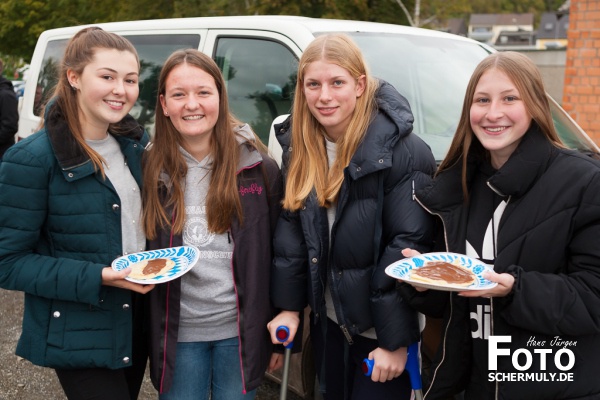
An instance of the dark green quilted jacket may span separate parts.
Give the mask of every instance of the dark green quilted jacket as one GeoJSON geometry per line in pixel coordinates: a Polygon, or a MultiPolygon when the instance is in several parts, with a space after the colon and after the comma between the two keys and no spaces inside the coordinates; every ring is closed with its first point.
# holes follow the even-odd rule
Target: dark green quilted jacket
{"type": "MultiPolygon", "coordinates": [[[[57,108],[51,106],[46,116],[45,128],[13,146],[5,154],[0,167],[0,288],[25,292],[25,305],[22,333],[15,352],[35,364],[55,368],[119,368],[131,365],[132,339],[132,295],[130,291],[101,285],[101,270],[122,253],[120,210],[120,200],[112,184],[95,171],[90,160],[74,140],[57,108]]],[[[120,134],[114,134],[120,145],[132,174],[141,186],[141,158],[149,137],[131,116],[127,116],[118,125],[120,134]]]]}

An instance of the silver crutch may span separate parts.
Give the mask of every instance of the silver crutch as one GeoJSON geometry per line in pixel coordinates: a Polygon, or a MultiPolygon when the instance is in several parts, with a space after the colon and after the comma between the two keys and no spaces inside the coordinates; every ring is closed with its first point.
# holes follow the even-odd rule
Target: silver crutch
{"type": "MultiPolygon", "coordinates": [[[[287,391],[289,372],[290,359],[291,355],[291,350],[293,346],[293,342],[290,342],[285,348],[284,358],[284,362],[281,386],[280,395],[280,400],[286,400],[287,396],[287,391]]],[[[279,326],[276,331],[276,336],[278,340],[282,343],[288,339],[289,335],[289,329],[285,326],[279,326]]]]}

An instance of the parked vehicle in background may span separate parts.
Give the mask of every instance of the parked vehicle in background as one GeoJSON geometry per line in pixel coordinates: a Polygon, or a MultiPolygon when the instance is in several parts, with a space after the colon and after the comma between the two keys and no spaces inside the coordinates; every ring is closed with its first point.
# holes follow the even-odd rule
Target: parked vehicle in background
{"type": "MultiPolygon", "coordinates": [[[[318,35],[330,32],[344,32],[351,36],[361,48],[374,75],[391,83],[408,99],[415,117],[414,131],[427,142],[438,160],[444,157],[456,128],[468,79],[478,62],[494,50],[484,44],[462,37],[440,32],[403,26],[359,21],[333,20],[286,16],[237,16],[116,22],[95,25],[127,37],[138,50],[141,63],[139,98],[131,113],[153,133],[153,127],[158,75],[166,58],[176,49],[196,48],[213,57],[223,72],[232,110],[241,120],[249,123],[279,160],[281,151],[275,139],[269,140],[271,124],[276,117],[290,112],[299,57],[308,44],[318,35]]],[[[56,71],[68,39],[83,26],[76,26],[45,31],[40,36],[31,61],[21,107],[18,137],[24,138],[36,131],[40,121],[41,107],[48,99],[56,82],[56,71]]],[[[305,352],[293,356],[289,382],[291,390],[307,398],[312,398],[315,377],[310,348],[310,338],[307,333],[304,340],[305,352]]],[[[596,152],[600,150],[555,101],[552,105],[556,125],[563,140],[571,147],[588,152],[596,152]]],[[[278,379],[278,374],[267,374],[271,379],[278,379]]],[[[431,351],[425,342],[424,351],[431,351]]]]}
{"type": "Polygon", "coordinates": [[[17,96],[18,97],[19,97],[23,96],[25,84],[25,81],[21,80],[14,80],[10,82],[12,82],[14,90],[17,96]]]}

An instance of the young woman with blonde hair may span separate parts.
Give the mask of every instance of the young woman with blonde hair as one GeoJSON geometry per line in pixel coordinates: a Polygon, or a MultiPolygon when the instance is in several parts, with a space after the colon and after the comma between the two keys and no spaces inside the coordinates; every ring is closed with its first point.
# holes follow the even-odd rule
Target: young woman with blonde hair
{"type": "Polygon", "coordinates": [[[385,274],[385,267],[403,257],[400,251],[407,243],[427,251],[432,241],[432,221],[413,199],[413,190],[428,184],[435,169],[435,161],[428,146],[412,132],[413,117],[408,102],[390,85],[371,76],[359,48],[349,37],[340,34],[318,36],[307,48],[300,59],[292,115],[276,127],[277,137],[283,148],[282,170],[286,181],[282,213],[275,236],[275,256],[271,289],[273,304],[282,311],[268,326],[273,342],[278,343],[274,333],[279,325],[288,326],[291,333],[289,341],[293,341],[299,329],[299,315],[308,304],[312,309],[311,337],[315,350],[315,360],[324,399],[409,399],[410,389],[407,374],[403,374],[409,345],[419,340],[418,316],[402,299],[396,289],[396,281],[385,274]],[[370,378],[362,374],[362,360],[367,357],[375,360],[375,368],[370,378]]]}

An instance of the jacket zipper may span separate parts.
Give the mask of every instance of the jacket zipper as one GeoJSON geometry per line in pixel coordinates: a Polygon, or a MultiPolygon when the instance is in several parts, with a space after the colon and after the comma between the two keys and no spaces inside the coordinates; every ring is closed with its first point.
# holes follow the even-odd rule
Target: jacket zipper
{"type": "Polygon", "coordinates": [[[433,374],[429,388],[425,394],[424,393],[424,398],[426,398],[429,392],[434,385],[438,370],[439,370],[445,360],[446,352],[446,343],[449,327],[453,317],[453,308],[452,297],[451,292],[449,293],[450,299],[450,316],[447,325],[445,326],[442,344],[442,357],[440,361],[433,374]]]}
{"type": "MultiPolygon", "coordinates": [[[[426,398],[428,393],[434,385],[437,373],[440,368],[445,361],[446,349],[446,343],[449,327],[452,321],[453,315],[453,311],[452,292],[449,292],[450,316],[444,330],[444,334],[442,342],[442,357],[440,361],[433,374],[429,388],[425,394],[424,393],[424,398],[426,398]]],[[[418,203],[422,208],[430,214],[439,218],[442,222],[444,237],[445,246],[447,251],[449,251],[449,247],[445,220],[441,216],[440,214],[432,211],[421,202],[416,195],[414,179],[412,182],[412,199],[418,203]]]]}
{"type": "MultiPolygon", "coordinates": [[[[494,315],[493,298],[490,297],[490,335],[493,336],[494,334],[494,315]]],[[[499,400],[499,384],[498,380],[495,380],[495,400],[499,400]]]]}
{"type": "MultiPolygon", "coordinates": [[[[331,249],[334,241],[336,228],[338,224],[338,220],[337,218],[341,208],[345,207],[346,204],[347,192],[343,193],[343,194],[344,198],[340,194],[336,207],[336,214],[332,226],[330,235],[327,263],[329,267],[329,275],[331,283],[330,291],[337,320],[338,325],[340,328],[349,345],[353,345],[354,341],[345,323],[346,321],[341,305],[339,303],[339,293],[334,289],[333,284],[335,280],[335,272],[333,269],[331,249]]],[[[344,180],[349,181],[349,175],[346,167],[344,173],[344,180]]],[[[325,320],[328,318],[325,315],[325,320]]],[[[321,240],[321,247],[323,244],[321,240]]],[[[329,282],[324,283],[328,284],[329,282]]]]}
{"type": "Polygon", "coordinates": [[[62,171],[69,171],[73,169],[75,169],[84,165],[90,162],[89,158],[88,160],[85,161],[79,164],[71,166],[64,168],[62,168],[62,171]]]}
{"type": "Polygon", "coordinates": [[[439,218],[442,222],[444,235],[445,246],[447,251],[449,251],[449,246],[448,242],[446,224],[444,220],[441,216],[441,215],[432,211],[423,204],[417,197],[415,192],[414,179],[412,182],[412,199],[418,203],[422,208],[430,214],[439,217],[439,218]]]}
{"type": "MultiPolygon", "coordinates": [[[[494,315],[493,298],[490,298],[490,335],[494,335],[494,315]]],[[[497,194],[504,197],[506,195],[502,193],[498,190],[488,181],[486,183],[489,188],[497,194]]],[[[495,384],[495,400],[499,400],[499,383],[496,379],[495,384]]],[[[506,203],[507,207],[513,197],[508,196],[506,203]]],[[[494,259],[497,259],[497,254],[494,254],[494,259]]],[[[499,227],[498,230],[499,232],[499,227]]]]}
{"type": "Polygon", "coordinates": [[[350,345],[352,345],[354,343],[352,337],[349,332],[346,326],[344,325],[340,325],[340,327],[345,337],[349,344],[350,345]]]}
{"type": "MultiPolygon", "coordinates": [[[[238,345],[239,365],[241,374],[242,384],[242,393],[245,394],[247,393],[245,376],[244,377],[244,372],[242,356],[241,324],[241,312],[239,302],[239,295],[236,282],[234,266],[234,257],[232,257],[231,264],[231,270],[233,283],[236,299],[237,318],[238,340],[239,344],[238,345]]],[[[235,240],[231,231],[231,229],[228,229],[227,234],[228,234],[228,238],[233,245],[232,254],[236,253],[235,252],[235,240]]]]}
{"type": "MultiPolygon", "coordinates": [[[[442,358],[434,372],[429,389],[425,394],[425,398],[434,384],[437,372],[445,360],[445,356],[447,332],[453,315],[453,307],[452,298],[450,298],[450,305],[451,309],[450,313],[450,317],[444,331],[444,335],[442,345],[442,358]]],[[[425,210],[432,215],[439,217],[442,222],[444,235],[444,239],[447,251],[449,251],[446,224],[440,214],[433,212],[425,206],[423,204],[417,197],[415,192],[414,181],[413,179],[412,186],[412,198],[425,210]]],[[[493,303],[493,299],[490,297],[490,323],[491,321],[490,332],[492,336],[494,331],[493,326],[494,314],[493,303]]],[[[501,196],[506,196],[491,185],[488,180],[486,183],[489,188],[497,194],[501,196]]],[[[497,380],[495,383],[495,400],[498,400],[499,390],[499,384],[497,380]]],[[[508,207],[511,198],[509,195],[506,202],[508,207]]],[[[495,253],[494,257],[496,257],[495,253]]]]}

